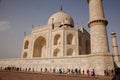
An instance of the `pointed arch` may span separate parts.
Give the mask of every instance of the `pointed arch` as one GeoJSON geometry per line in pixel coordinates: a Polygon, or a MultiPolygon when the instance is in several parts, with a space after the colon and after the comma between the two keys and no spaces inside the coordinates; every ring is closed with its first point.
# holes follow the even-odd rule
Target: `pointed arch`
{"type": "Polygon", "coordinates": [[[72,56],[73,54],[73,49],[71,48],[67,50],[67,56],[72,56]]]}
{"type": "Polygon", "coordinates": [[[34,45],[33,57],[42,57],[43,54],[45,54],[46,46],[46,39],[43,37],[41,36],[39,37],[35,40],[34,45]]]}
{"type": "Polygon", "coordinates": [[[23,57],[23,58],[27,58],[28,53],[26,52],[24,52],[23,57]]]}
{"type": "Polygon", "coordinates": [[[58,45],[58,44],[60,40],[60,36],[61,38],[60,34],[56,34],[54,38],[54,45],[58,45]]]}
{"type": "Polygon", "coordinates": [[[60,49],[56,48],[53,53],[53,56],[56,57],[59,55],[60,49]]]}
{"type": "Polygon", "coordinates": [[[67,44],[71,45],[75,43],[74,35],[70,33],[70,34],[67,35],[67,44]]]}
{"type": "Polygon", "coordinates": [[[29,43],[29,42],[30,41],[26,40],[24,45],[24,49],[28,49],[29,43]]]}

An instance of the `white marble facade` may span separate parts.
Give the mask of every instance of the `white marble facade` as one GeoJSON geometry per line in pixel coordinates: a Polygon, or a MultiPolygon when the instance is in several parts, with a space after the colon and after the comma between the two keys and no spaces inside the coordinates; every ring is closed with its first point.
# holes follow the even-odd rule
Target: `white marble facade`
{"type": "MultiPolygon", "coordinates": [[[[104,70],[108,69],[109,70],[115,69],[114,68],[114,63],[119,66],[120,66],[120,61],[119,63],[118,56],[120,55],[115,55],[115,59],[113,53],[112,55],[109,51],[108,41],[107,36],[106,28],[107,24],[107,21],[104,16],[102,5],[102,0],[88,0],[90,12],[90,19],[88,23],[88,25],[90,29],[90,34],[82,27],[79,29],[75,28],[74,23],[74,21],[71,16],[62,10],[62,9],[59,11],[50,16],[50,18],[48,20],[48,24],[44,25],[45,26],[40,26],[33,28],[31,33],[30,35],[26,35],[24,36],[23,45],[22,51],[21,58],[17,59],[4,59],[0,60],[0,67],[14,66],[23,68],[33,68],[37,71],[40,71],[41,67],[42,69],[47,68],[48,70],[53,69],[58,69],[62,68],[67,69],[73,69],[77,68],[85,71],[88,69],[92,70],[93,68],[95,71],[96,75],[104,75],[104,70]],[[99,7],[94,7],[97,6],[99,7]]],[[[117,48],[113,49],[116,50],[116,49],[117,48]]]]}

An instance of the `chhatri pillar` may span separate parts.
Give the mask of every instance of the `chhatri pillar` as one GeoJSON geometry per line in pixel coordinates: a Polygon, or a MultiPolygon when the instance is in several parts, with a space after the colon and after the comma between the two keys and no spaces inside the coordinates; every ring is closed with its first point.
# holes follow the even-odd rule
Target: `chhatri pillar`
{"type": "Polygon", "coordinates": [[[113,51],[114,61],[117,61],[118,63],[119,59],[119,53],[117,41],[116,34],[117,33],[113,32],[111,33],[112,37],[112,43],[113,51]]]}
{"type": "Polygon", "coordinates": [[[91,37],[90,35],[91,39],[91,53],[94,54],[98,53],[97,54],[99,53],[100,54],[103,53],[101,54],[108,53],[109,53],[109,51],[108,39],[107,34],[106,27],[108,23],[108,22],[105,18],[102,4],[102,0],[87,0],[89,4],[89,20],[88,25],[90,29],[90,33],[91,37]]]}

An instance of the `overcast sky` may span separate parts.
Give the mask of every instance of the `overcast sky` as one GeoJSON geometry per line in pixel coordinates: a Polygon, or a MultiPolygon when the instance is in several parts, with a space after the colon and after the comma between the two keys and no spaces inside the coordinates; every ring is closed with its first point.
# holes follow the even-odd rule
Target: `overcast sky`
{"type": "MultiPolygon", "coordinates": [[[[50,16],[54,13],[58,11],[59,11],[61,3],[63,6],[63,10],[72,16],[72,19],[73,17],[75,25],[77,22],[79,26],[83,23],[85,27],[84,27],[89,33],[89,29],[87,25],[89,18],[89,14],[87,0],[0,0],[0,58],[19,58],[21,55],[23,43],[24,33],[25,32],[28,34],[26,35],[30,35],[32,26],[33,23],[35,26],[42,25],[46,25],[50,16]]],[[[104,11],[105,13],[106,18],[109,22],[107,28],[109,40],[109,44],[111,53],[112,53],[111,35],[110,35],[113,31],[117,33],[117,36],[119,45],[118,45],[120,50],[120,0],[103,0],[104,11]]]]}

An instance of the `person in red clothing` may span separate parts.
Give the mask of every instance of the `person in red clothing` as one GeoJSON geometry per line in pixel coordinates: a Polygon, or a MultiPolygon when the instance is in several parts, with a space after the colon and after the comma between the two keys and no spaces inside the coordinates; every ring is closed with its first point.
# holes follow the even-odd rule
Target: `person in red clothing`
{"type": "Polygon", "coordinates": [[[84,70],[82,71],[83,73],[84,76],[84,70]]]}
{"type": "Polygon", "coordinates": [[[87,71],[87,74],[89,77],[90,73],[89,68],[87,71]]]}

